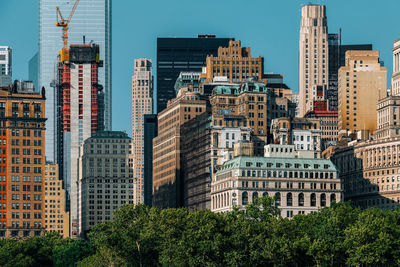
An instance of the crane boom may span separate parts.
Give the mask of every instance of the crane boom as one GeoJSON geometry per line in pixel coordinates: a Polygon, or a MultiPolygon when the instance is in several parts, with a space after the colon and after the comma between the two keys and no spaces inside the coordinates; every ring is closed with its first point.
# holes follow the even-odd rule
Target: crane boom
{"type": "Polygon", "coordinates": [[[57,21],[56,26],[62,27],[63,49],[65,53],[66,51],[66,55],[68,55],[68,51],[67,53],[68,47],[68,33],[67,35],[68,29],[68,25],[72,18],[72,17],[74,14],[80,0],[76,0],[72,9],[69,15],[67,20],[64,20],[64,19],[59,8],[60,7],[56,7],[57,12],[59,15],[61,20],[57,21]]]}

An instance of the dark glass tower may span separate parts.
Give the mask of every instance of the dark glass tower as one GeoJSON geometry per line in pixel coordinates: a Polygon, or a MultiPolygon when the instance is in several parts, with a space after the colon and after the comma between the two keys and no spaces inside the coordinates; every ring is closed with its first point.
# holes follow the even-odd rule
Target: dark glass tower
{"type": "Polygon", "coordinates": [[[144,204],[148,206],[152,206],[152,192],[153,182],[152,184],[153,176],[153,138],[157,136],[158,127],[157,124],[157,114],[145,114],[144,117],[144,176],[144,204]]]}
{"type": "Polygon", "coordinates": [[[190,72],[201,72],[202,67],[206,65],[206,57],[209,55],[217,56],[218,52],[218,47],[228,47],[229,43],[229,40],[234,40],[234,38],[216,38],[215,35],[199,35],[198,38],[157,38],[157,113],[161,111],[166,107],[168,100],[175,98],[175,94],[174,85],[181,71],[190,72]]]}
{"type": "Polygon", "coordinates": [[[327,93],[327,98],[329,106],[328,109],[331,110],[338,110],[338,71],[340,67],[345,66],[345,57],[346,51],[353,50],[372,50],[372,44],[366,44],[344,45],[341,44],[341,36],[338,34],[328,34],[329,54],[329,81],[327,93]]]}

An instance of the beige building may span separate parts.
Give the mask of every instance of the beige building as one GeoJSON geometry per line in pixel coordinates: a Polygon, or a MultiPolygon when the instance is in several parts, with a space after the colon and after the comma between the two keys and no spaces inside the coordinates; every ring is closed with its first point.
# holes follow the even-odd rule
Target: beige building
{"type": "Polygon", "coordinates": [[[160,208],[170,208],[182,206],[181,173],[181,128],[183,124],[189,121],[197,116],[206,112],[208,98],[196,92],[190,92],[185,88],[181,88],[176,98],[172,100],[168,101],[166,108],[158,114],[158,136],[153,139],[153,205],[160,208]]]}
{"type": "Polygon", "coordinates": [[[215,76],[227,76],[230,82],[240,82],[245,80],[250,77],[256,77],[260,80],[262,79],[264,67],[264,58],[260,56],[256,58],[251,57],[251,51],[250,47],[244,48],[241,47],[241,42],[232,40],[229,43],[229,47],[218,47],[218,57],[208,56],[206,60],[206,79],[211,82],[215,76]]]}
{"type": "Polygon", "coordinates": [[[290,218],[297,214],[306,214],[317,211],[325,206],[329,206],[334,202],[342,201],[342,194],[341,181],[339,180],[336,168],[330,160],[322,159],[312,159],[296,158],[296,154],[294,146],[283,146],[279,149],[276,144],[269,148],[265,148],[268,153],[268,157],[243,156],[239,155],[231,160],[226,162],[216,174],[216,179],[212,181],[211,188],[211,210],[215,212],[220,212],[231,211],[234,206],[242,207],[255,200],[255,198],[265,196],[275,197],[275,202],[277,206],[281,211],[281,216],[290,218]]]}
{"type": "Polygon", "coordinates": [[[309,4],[302,7],[301,15],[299,53],[299,117],[303,117],[307,111],[312,110],[313,106],[313,101],[318,98],[317,90],[327,90],[328,82],[328,43],[327,39],[328,33],[327,25],[326,8],[324,5],[309,4]]]}
{"type": "Polygon", "coordinates": [[[394,138],[360,142],[348,147],[335,150],[334,155],[330,158],[340,172],[340,178],[344,184],[344,201],[350,200],[356,205],[366,208],[372,206],[385,209],[396,208],[400,206],[400,137],[394,138]]]}
{"type": "Polygon", "coordinates": [[[339,69],[338,82],[339,93],[338,98],[339,134],[346,135],[350,132],[363,130],[367,130],[372,134],[377,128],[377,105],[379,100],[386,97],[387,93],[386,86],[386,67],[381,66],[379,59],[379,51],[346,51],[346,65],[339,69]]]}
{"type": "Polygon", "coordinates": [[[393,70],[391,88],[389,96],[379,100],[378,102],[377,111],[378,117],[377,124],[377,129],[373,136],[380,139],[394,137],[399,136],[400,122],[400,38],[394,42],[393,55],[393,70]]]}
{"type": "Polygon", "coordinates": [[[87,231],[97,223],[111,221],[117,209],[126,204],[133,204],[134,190],[133,192],[134,184],[133,169],[130,167],[129,160],[131,152],[131,140],[126,133],[117,131],[106,131],[102,132],[98,132],[91,137],[85,140],[81,146],[78,162],[79,169],[78,182],[78,229],[78,236],[82,237],[86,236],[87,231]]]}
{"type": "Polygon", "coordinates": [[[153,86],[152,63],[150,59],[136,59],[134,62],[134,74],[132,78],[132,143],[133,155],[132,155],[134,170],[135,183],[134,204],[143,203],[144,199],[144,125],[143,127],[144,119],[144,114],[153,114],[153,86]]]}
{"type": "Polygon", "coordinates": [[[391,94],[395,96],[399,96],[400,94],[400,39],[398,39],[394,41],[393,54],[393,72],[392,77],[391,94]]]}
{"type": "Polygon", "coordinates": [[[47,232],[56,232],[65,237],[69,237],[69,212],[66,211],[66,196],[64,187],[63,182],[59,177],[59,171],[58,164],[46,164],[45,168],[45,227],[47,232]]]}

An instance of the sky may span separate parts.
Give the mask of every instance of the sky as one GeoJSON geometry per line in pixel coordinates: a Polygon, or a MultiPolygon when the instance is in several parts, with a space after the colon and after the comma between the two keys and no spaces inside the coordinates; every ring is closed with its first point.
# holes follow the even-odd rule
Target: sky
{"type": "MultiPolygon", "coordinates": [[[[133,59],[138,58],[149,58],[153,60],[153,75],[156,76],[156,37],[195,37],[199,34],[215,34],[219,37],[232,37],[242,42],[242,46],[251,47],[252,56],[264,56],[266,72],[280,73],[284,75],[284,82],[295,91],[298,91],[298,49],[301,6],[310,2],[293,0],[274,1],[270,0],[249,0],[245,2],[238,0],[167,0],[138,1],[114,0],[112,4],[112,79],[113,101],[113,130],[124,130],[131,136],[131,81],[133,73],[133,59]]],[[[374,50],[380,50],[380,56],[388,70],[388,88],[390,84],[390,79],[392,72],[392,49],[394,40],[400,38],[399,0],[376,1],[372,0],[319,0],[312,3],[327,5],[328,33],[337,33],[342,27],[342,44],[359,44],[372,43],[374,50]]],[[[10,45],[13,50],[13,79],[28,79],[28,62],[38,50],[38,0],[0,0],[0,45],[10,45]]]]}

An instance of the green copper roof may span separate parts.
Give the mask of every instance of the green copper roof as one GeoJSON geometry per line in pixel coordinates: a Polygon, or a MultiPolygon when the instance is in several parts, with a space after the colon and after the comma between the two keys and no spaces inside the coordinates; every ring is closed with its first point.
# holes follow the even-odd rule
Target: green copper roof
{"type": "Polygon", "coordinates": [[[269,93],[268,89],[267,88],[264,83],[258,82],[245,82],[239,85],[219,85],[215,86],[213,90],[214,94],[222,94],[237,95],[244,92],[264,92],[269,93]]]}
{"type": "Polygon", "coordinates": [[[312,170],[327,171],[338,171],[334,165],[330,160],[326,159],[320,159],[298,158],[288,158],[266,157],[260,157],[240,156],[225,162],[221,169],[216,172],[221,173],[228,170],[237,169],[251,169],[253,170],[258,169],[262,170],[263,169],[280,169],[290,171],[308,171],[312,170]]]}

